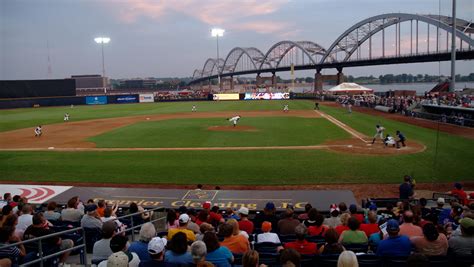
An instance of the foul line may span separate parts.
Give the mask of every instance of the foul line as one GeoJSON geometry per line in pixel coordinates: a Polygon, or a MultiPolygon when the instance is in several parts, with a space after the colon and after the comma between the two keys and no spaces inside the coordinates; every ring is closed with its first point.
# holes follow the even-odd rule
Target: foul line
{"type": "Polygon", "coordinates": [[[207,150],[214,151],[249,150],[300,150],[323,149],[327,149],[333,147],[354,147],[351,145],[315,145],[311,146],[277,146],[255,147],[189,147],[155,148],[57,148],[53,147],[45,148],[22,148],[0,149],[0,151],[62,151],[66,152],[95,151],[203,151],[207,150]]]}
{"type": "Polygon", "coordinates": [[[359,139],[363,142],[365,143],[369,143],[369,142],[363,139],[363,135],[350,128],[350,127],[331,116],[317,110],[315,110],[321,117],[325,118],[338,126],[353,136],[359,139]]]}

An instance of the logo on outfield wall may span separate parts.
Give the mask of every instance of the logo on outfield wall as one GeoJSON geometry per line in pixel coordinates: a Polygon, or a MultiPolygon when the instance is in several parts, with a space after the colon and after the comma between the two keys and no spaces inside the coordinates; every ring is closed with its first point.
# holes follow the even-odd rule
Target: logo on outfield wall
{"type": "Polygon", "coordinates": [[[0,192],[1,196],[5,193],[11,193],[12,196],[18,195],[28,198],[28,202],[36,204],[40,204],[46,202],[52,198],[72,188],[71,186],[60,186],[38,185],[7,185],[1,185],[0,192]]]}

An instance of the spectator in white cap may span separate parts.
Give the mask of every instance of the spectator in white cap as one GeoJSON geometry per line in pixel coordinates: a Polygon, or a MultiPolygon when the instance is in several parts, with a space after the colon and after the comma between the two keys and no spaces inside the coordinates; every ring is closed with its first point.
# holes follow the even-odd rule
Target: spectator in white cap
{"type": "Polygon", "coordinates": [[[188,223],[190,220],[190,219],[189,215],[185,214],[181,214],[179,217],[178,222],[179,220],[179,227],[174,229],[169,229],[167,237],[168,240],[171,240],[174,235],[179,232],[183,232],[187,236],[187,240],[193,242],[196,240],[196,237],[193,231],[187,229],[188,223]]]}
{"type": "Polygon", "coordinates": [[[167,244],[167,242],[166,238],[156,237],[154,237],[148,244],[147,249],[148,247],[148,251],[150,258],[150,260],[145,261],[141,261],[139,267],[155,267],[166,266],[164,262],[164,258],[165,248],[167,244]]]}
{"type": "Polygon", "coordinates": [[[151,259],[148,252],[148,244],[152,238],[156,237],[156,230],[153,224],[149,222],[142,225],[142,226],[139,233],[139,240],[131,243],[129,250],[131,252],[135,252],[139,257],[141,261],[147,260],[151,260],[151,259]]]}
{"type": "Polygon", "coordinates": [[[239,228],[244,231],[247,232],[248,236],[252,234],[254,230],[254,226],[253,222],[248,219],[249,213],[249,209],[245,207],[241,207],[238,211],[240,218],[239,224],[239,228]]]}
{"type": "Polygon", "coordinates": [[[340,211],[339,207],[335,204],[332,204],[330,207],[330,217],[325,219],[323,224],[328,226],[334,228],[339,225],[341,225],[340,215],[340,211]]]}
{"type": "Polygon", "coordinates": [[[129,259],[127,255],[123,251],[119,251],[119,252],[114,253],[110,256],[109,256],[107,261],[104,261],[99,264],[100,267],[102,266],[113,267],[128,267],[129,265],[129,259]],[[105,265],[101,263],[106,263],[105,265]]]}

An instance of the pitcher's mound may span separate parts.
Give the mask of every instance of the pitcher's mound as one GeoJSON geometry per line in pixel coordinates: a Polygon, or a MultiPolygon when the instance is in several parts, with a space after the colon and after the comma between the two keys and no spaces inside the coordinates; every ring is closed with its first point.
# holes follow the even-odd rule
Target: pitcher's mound
{"type": "Polygon", "coordinates": [[[236,127],[231,126],[233,125],[230,125],[226,126],[212,126],[208,127],[208,130],[215,131],[237,131],[254,132],[259,130],[255,128],[250,126],[246,126],[242,125],[242,126],[237,125],[236,127]]]}

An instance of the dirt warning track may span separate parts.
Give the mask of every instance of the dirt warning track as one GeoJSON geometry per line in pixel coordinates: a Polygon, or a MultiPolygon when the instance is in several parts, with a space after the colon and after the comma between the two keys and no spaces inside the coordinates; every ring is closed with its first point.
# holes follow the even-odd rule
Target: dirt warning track
{"type": "MultiPolygon", "coordinates": [[[[206,112],[184,113],[136,116],[92,120],[43,125],[43,137],[34,137],[33,127],[0,133],[0,151],[42,151],[46,150],[63,151],[135,151],[139,150],[148,151],[158,151],[181,150],[189,151],[202,150],[259,150],[282,149],[322,149],[348,153],[373,155],[417,153],[422,151],[426,148],[419,143],[410,142],[407,147],[398,150],[394,148],[385,148],[381,143],[373,146],[368,144],[367,137],[332,117],[322,112],[310,110],[299,110],[287,112],[277,111],[250,111],[206,112]],[[316,118],[324,117],[353,136],[354,138],[343,140],[332,140],[320,145],[306,146],[278,146],[256,147],[204,147],[182,148],[96,148],[95,143],[86,141],[88,138],[108,132],[112,130],[139,122],[143,122],[176,119],[209,118],[226,118],[238,115],[244,117],[293,117],[316,118]]],[[[211,131],[259,131],[244,125],[234,127],[224,125],[212,127],[211,131]]]]}

